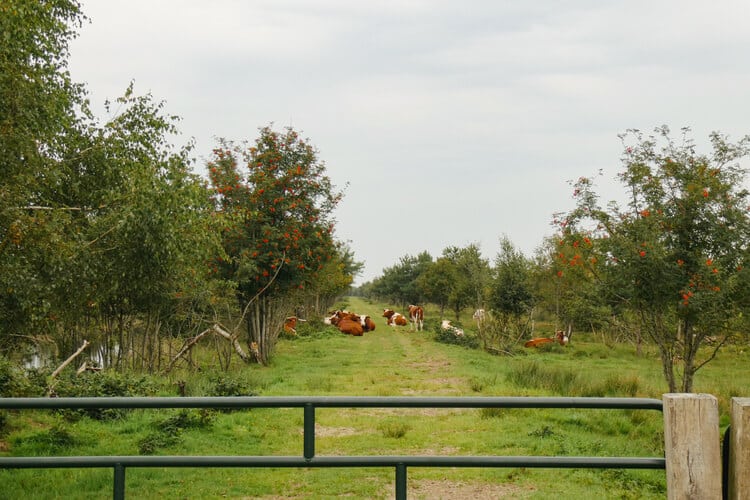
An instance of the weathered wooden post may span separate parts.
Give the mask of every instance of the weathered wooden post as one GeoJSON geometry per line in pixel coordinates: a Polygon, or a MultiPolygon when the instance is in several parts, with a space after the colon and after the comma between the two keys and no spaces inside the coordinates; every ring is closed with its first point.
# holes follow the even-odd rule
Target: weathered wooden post
{"type": "Polygon", "coordinates": [[[733,500],[750,499],[750,398],[732,398],[730,429],[729,472],[728,498],[733,500]]]}
{"type": "Polygon", "coordinates": [[[663,395],[664,410],[665,456],[668,499],[681,500],[690,499],[701,500],[722,499],[722,484],[718,405],[717,399],[709,394],[673,393],[663,395]]]}

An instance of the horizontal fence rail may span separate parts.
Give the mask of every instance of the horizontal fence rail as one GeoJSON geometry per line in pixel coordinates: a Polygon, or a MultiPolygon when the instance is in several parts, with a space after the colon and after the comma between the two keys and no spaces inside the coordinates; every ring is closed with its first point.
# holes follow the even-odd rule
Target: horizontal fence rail
{"type": "Polygon", "coordinates": [[[0,409],[15,410],[44,409],[124,408],[131,409],[186,408],[303,408],[303,456],[76,456],[54,457],[0,457],[0,469],[63,468],[93,468],[110,467],[114,469],[114,499],[123,499],[125,488],[125,468],[130,467],[241,467],[249,468],[276,467],[304,468],[315,467],[395,467],[396,499],[406,499],[406,467],[479,467],[576,468],[666,469],[665,457],[469,456],[346,456],[324,457],[315,456],[315,408],[512,408],[527,409],[556,408],[646,410],[663,411],[663,401],[656,399],[640,398],[532,397],[366,397],[332,396],[254,397],[203,397],[21,398],[0,398],[0,409]]]}

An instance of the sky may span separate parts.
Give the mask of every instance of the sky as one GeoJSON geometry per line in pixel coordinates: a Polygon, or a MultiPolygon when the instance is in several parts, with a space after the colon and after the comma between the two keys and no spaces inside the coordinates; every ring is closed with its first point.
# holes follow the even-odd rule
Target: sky
{"type": "Polygon", "coordinates": [[[238,142],[255,140],[261,127],[271,125],[278,130],[291,126],[316,146],[333,184],[345,194],[335,213],[337,238],[347,243],[364,269],[354,284],[370,281],[404,257],[427,251],[435,259],[447,248],[476,244],[491,262],[498,253],[503,236],[529,257],[554,231],[553,214],[573,208],[571,182],[582,176],[597,176],[597,189],[604,201],[617,198],[622,190],[616,179],[623,147],[618,135],[632,128],[648,133],[665,124],[678,136],[681,127],[689,127],[700,151],[708,153],[708,134],[715,130],[735,141],[750,132],[750,15],[745,0],[683,0],[608,2],[597,0],[480,1],[344,0],[82,0],[83,13],[90,18],[71,45],[69,68],[73,80],[85,84],[94,110],[105,120],[103,101],[121,96],[132,80],[136,94],[150,93],[169,114],[181,116],[176,146],[194,140],[195,172],[205,176],[205,163],[219,137],[238,142]]]}

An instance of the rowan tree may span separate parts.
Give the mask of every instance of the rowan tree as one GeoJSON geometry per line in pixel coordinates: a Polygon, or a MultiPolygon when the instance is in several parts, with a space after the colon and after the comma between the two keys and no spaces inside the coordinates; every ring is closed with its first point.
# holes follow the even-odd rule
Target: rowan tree
{"type": "Polygon", "coordinates": [[[745,186],[746,169],[739,162],[749,154],[750,137],[746,136],[734,143],[718,133],[710,134],[711,154],[700,154],[685,128],[679,142],[672,140],[668,127],[660,127],[652,137],[633,129],[622,135],[624,169],[618,176],[626,188],[626,204],[610,202],[606,208],[600,207],[592,179],[582,178],[575,184],[576,209],[559,219],[562,246],[579,251],[571,257],[590,271],[612,298],[634,313],[640,330],[653,340],[659,350],[665,379],[670,391],[692,392],[695,373],[714,358],[718,350],[734,333],[748,306],[750,229],[748,213],[748,192],[745,186]],[[709,338],[715,342],[713,347],[701,349],[709,338]]]}
{"type": "Polygon", "coordinates": [[[275,344],[283,319],[306,292],[306,284],[317,279],[320,273],[335,254],[333,211],[343,195],[335,190],[316,149],[290,127],[281,133],[264,126],[254,144],[237,145],[229,141],[221,141],[207,164],[219,217],[223,220],[223,243],[228,259],[221,259],[213,264],[215,271],[236,282],[239,304],[245,315],[249,341],[257,344],[259,361],[266,364],[275,344]]]}

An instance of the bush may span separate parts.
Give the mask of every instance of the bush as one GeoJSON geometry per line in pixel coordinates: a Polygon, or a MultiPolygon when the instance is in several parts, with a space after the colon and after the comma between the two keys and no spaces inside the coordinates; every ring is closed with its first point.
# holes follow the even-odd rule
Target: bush
{"type": "Polygon", "coordinates": [[[246,396],[255,396],[257,395],[249,383],[224,373],[210,374],[208,378],[209,385],[206,396],[217,397],[246,396]]]}
{"type": "MultiPolygon", "coordinates": [[[[472,349],[479,349],[479,341],[477,337],[467,334],[463,336],[457,336],[451,331],[442,329],[440,324],[435,324],[432,330],[436,341],[447,344],[459,345],[460,346],[472,349]]],[[[456,325],[458,328],[462,328],[460,326],[456,325]]]]}
{"type": "MultiPolygon", "coordinates": [[[[139,397],[156,395],[157,385],[147,377],[120,373],[110,370],[98,372],[87,372],[77,375],[73,372],[61,374],[58,378],[55,387],[55,394],[60,397],[139,397]]],[[[98,420],[108,420],[120,418],[126,413],[127,409],[109,408],[87,408],[75,410],[61,410],[62,414],[69,418],[74,418],[78,416],[85,416],[98,420]]]]}
{"type": "Polygon", "coordinates": [[[199,429],[208,428],[212,425],[214,418],[214,413],[206,409],[184,409],[178,413],[163,420],[154,423],[155,431],[150,433],[141,439],[138,443],[139,454],[147,455],[154,454],[159,450],[176,444],[181,441],[182,432],[186,429],[199,429]]]}
{"type": "Polygon", "coordinates": [[[403,422],[397,421],[388,421],[379,424],[378,426],[379,430],[383,433],[384,437],[397,439],[401,438],[405,436],[407,432],[411,427],[407,424],[403,422]]]}
{"type": "Polygon", "coordinates": [[[0,397],[32,397],[44,395],[44,388],[46,384],[43,382],[44,378],[41,378],[42,382],[40,387],[40,379],[35,375],[39,372],[36,370],[26,372],[4,357],[0,356],[0,397]],[[30,378],[29,374],[33,375],[30,378]]]}
{"type": "Polygon", "coordinates": [[[34,448],[39,455],[56,455],[76,445],[80,444],[80,440],[75,437],[68,429],[61,425],[56,425],[48,429],[23,438],[23,445],[34,448]]]}

